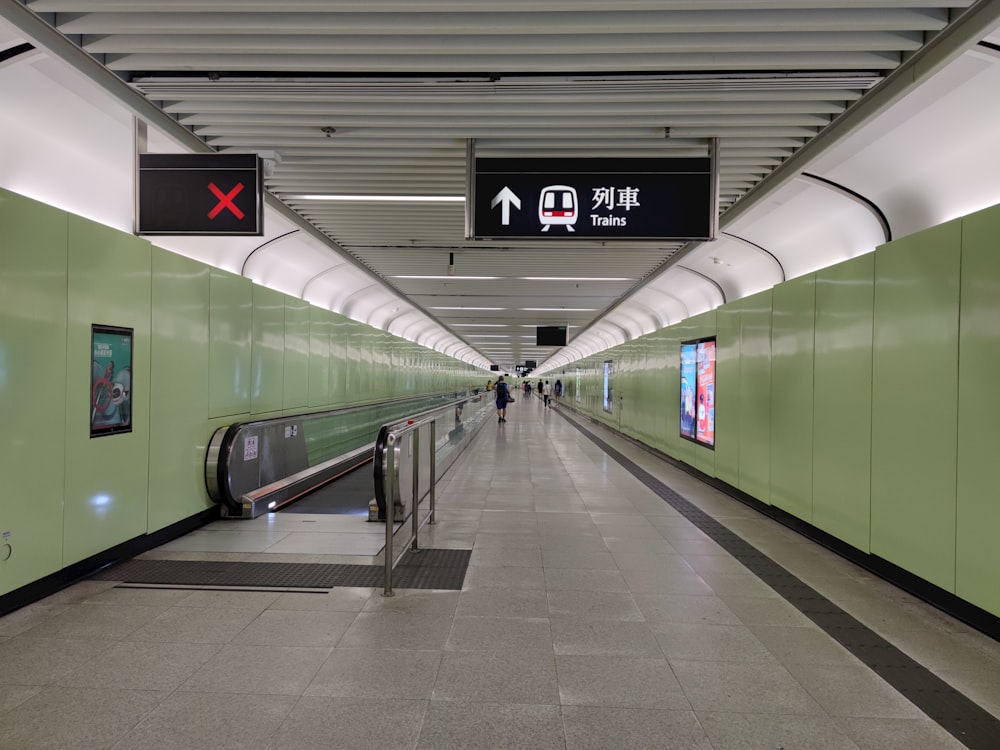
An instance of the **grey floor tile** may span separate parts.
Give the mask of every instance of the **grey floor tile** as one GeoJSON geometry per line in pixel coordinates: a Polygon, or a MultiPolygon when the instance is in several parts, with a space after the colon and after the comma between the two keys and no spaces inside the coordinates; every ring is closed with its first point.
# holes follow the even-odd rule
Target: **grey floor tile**
{"type": "Polygon", "coordinates": [[[112,604],[130,606],[138,605],[143,606],[159,606],[163,607],[172,606],[190,595],[190,591],[182,589],[118,586],[105,590],[86,599],[86,603],[112,604]]]}
{"type": "Polygon", "coordinates": [[[0,684],[28,686],[33,685],[48,685],[89,663],[113,645],[114,641],[16,637],[0,642],[0,684]]]}
{"type": "Polygon", "coordinates": [[[553,647],[552,635],[549,620],[545,618],[527,618],[477,617],[456,617],[445,649],[449,651],[538,651],[551,654],[553,647]]]}
{"type": "Polygon", "coordinates": [[[0,714],[7,712],[21,704],[41,691],[43,687],[39,685],[32,686],[18,685],[0,685],[0,714]]]}
{"type": "Polygon", "coordinates": [[[498,568],[486,567],[469,567],[463,586],[463,590],[481,588],[545,589],[545,577],[542,567],[502,567],[498,568]]]}
{"type": "Polygon", "coordinates": [[[577,706],[567,706],[563,711],[567,750],[649,750],[653,748],[665,750],[713,750],[712,745],[693,712],[686,710],[662,710],[577,706]]]}
{"type": "Polygon", "coordinates": [[[751,662],[760,663],[775,662],[775,657],[748,628],[742,625],[725,625],[653,622],[648,624],[668,660],[695,660],[725,662],[751,662]]]}
{"type": "Polygon", "coordinates": [[[859,661],[831,637],[817,627],[793,627],[758,625],[749,625],[750,629],[778,660],[785,664],[804,664],[842,666],[856,666],[859,661]]]}
{"type": "Polygon", "coordinates": [[[475,588],[462,591],[456,614],[461,617],[476,616],[530,618],[546,618],[550,615],[546,592],[541,589],[509,589],[475,588]]]}
{"type": "Polygon", "coordinates": [[[662,653],[654,635],[646,623],[609,620],[585,620],[569,617],[551,617],[553,643],[556,655],[594,655],[662,658],[662,653]]]}
{"type": "Polygon", "coordinates": [[[178,603],[178,606],[197,608],[242,609],[248,609],[259,613],[272,606],[282,594],[278,592],[256,591],[210,591],[206,590],[192,592],[178,603]]]}
{"type": "Polygon", "coordinates": [[[221,644],[230,642],[251,622],[259,615],[258,609],[230,608],[178,607],[169,608],[152,621],[130,635],[128,640],[188,643],[214,643],[221,644]]]}
{"type": "Polygon", "coordinates": [[[617,569],[611,570],[578,569],[562,568],[544,568],[545,589],[549,591],[568,590],[617,592],[625,592],[629,590],[624,577],[617,569]]]}
{"type": "Polygon", "coordinates": [[[715,595],[725,598],[729,596],[750,597],[778,598],[779,596],[772,588],[751,573],[734,574],[730,573],[719,573],[708,571],[699,574],[715,595]]]}
{"type": "Polygon", "coordinates": [[[322,594],[288,592],[280,594],[276,600],[268,607],[272,610],[329,611],[359,612],[377,590],[372,588],[350,587],[339,587],[322,594]]]}
{"type": "Polygon", "coordinates": [[[705,596],[678,594],[635,594],[634,597],[647,622],[667,622],[701,624],[738,625],[742,622],[721,598],[713,596],[705,596]]]}
{"type": "Polygon", "coordinates": [[[15,750],[103,750],[112,746],[167,697],[166,692],[81,688],[49,687],[0,716],[0,747],[15,750]]]}
{"type": "Polygon", "coordinates": [[[304,694],[312,696],[366,698],[373,700],[386,699],[430,699],[441,662],[441,651],[401,650],[388,648],[374,649],[351,649],[339,648],[334,650],[315,676],[304,694]]]}
{"type": "Polygon", "coordinates": [[[23,633],[21,637],[42,638],[63,638],[116,640],[123,639],[153,620],[166,611],[167,607],[86,603],[67,608],[49,618],[44,619],[23,633]]]}
{"type": "Polygon", "coordinates": [[[643,621],[644,618],[632,595],[628,592],[606,591],[556,590],[548,592],[548,605],[549,613],[554,616],[568,615],[588,619],[607,619],[627,621],[643,621]]]}
{"type": "Polygon", "coordinates": [[[178,687],[218,652],[221,646],[209,644],[146,643],[130,641],[116,643],[83,666],[59,679],[56,684],[65,687],[172,691],[178,687]]]}
{"type": "Polygon", "coordinates": [[[966,750],[966,746],[951,735],[928,717],[909,719],[870,719],[859,718],[839,719],[838,723],[861,750],[916,750],[917,748],[931,750],[966,750]]]}
{"type": "Polygon", "coordinates": [[[66,604],[48,604],[36,603],[10,613],[0,618],[0,636],[7,637],[13,637],[25,632],[42,622],[60,613],[73,606],[66,604]]]}
{"type": "Polygon", "coordinates": [[[710,586],[696,573],[651,571],[647,570],[624,570],[623,574],[629,590],[636,594],[671,594],[713,596],[714,592],[710,586]]]}
{"type": "Polygon", "coordinates": [[[799,750],[860,750],[857,746],[837,724],[833,719],[825,716],[798,716],[709,712],[698,712],[698,718],[710,739],[714,750],[759,750],[763,748],[785,748],[799,750]]]}
{"type": "Polygon", "coordinates": [[[369,699],[305,696],[298,701],[267,746],[268,750],[316,750],[320,748],[347,748],[389,750],[412,750],[419,735],[427,704],[418,700],[394,700],[391,712],[373,710],[373,702],[369,699]]]}
{"type": "Polygon", "coordinates": [[[327,648],[309,648],[278,646],[245,646],[227,645],[187,680],[179,689],[184,692],[284,695],[302,695],[332,650],[327,648]]]}
{"type": "Polygon", "coordinates": [[[454,616],[460,597],[459,591],[407,589],[399,589],[390,597],[382,596],[380,591],[367,601],[363,609],[364,612],[392,612],[402,614],[408,614],[443,617],[450,617],[454,616]]]}
{"type": "Polygon", "coordinates": [[[220,706],[228,705],[233,699],[231,695],[219,695],[176,692],[169,696],[114,746],[113,750],[226,750],[264,750],[298,699],[294,696],[258,695],[244,695],[239,698],[239,711],[220,710],[220,706]]]}
{"type": "Polygon", "coordinates": [[[470,566],[499,567],[542,567],[542,556],[540,547],[536,544],[530,544],[519,548],[513,549],[505,545],[498,545],[494,547],[481,547],[474,548],[469,562],[470,566]]]}
{"type": "Polygon", "coordinates": [[[592,552],[555,551],[547,549],[542,552],[542,565],[546,568],[582,569],[605,570],[618,571],[618,566],[611,553],[606,551],[592,552]]]}
{"type": "Polygon", "coordinates": [[[517,748],[536,750],[566,750],[561,714],[559,706],[433,701],[429,705],[416,749],[422,750],[510,750],[517,748]]]}
{"type": "Polygon", "coordinates": [[[561,655],[556,657],[560,697],[563,705],[581,705],[682,710],[691,708],[666,660],[662,658],[632,658],[613,656],[597,656],[561,655]]]}
{"type": "Polygon", "coordinates": [[[925,715],[908,700],[868,668],[860,663],[846,666],[797,664],[789,664],[787,668],[797,680],[831,716],[869,718],[920,718],[925,715]]]}
{"type": "Polygon", "coordinates": [[[726,595],[724,599],[727,605],[739,618],[745,625],[757,625],[813,628],[817,626],[784,598],[776,597],[750,597],[726,595]]]}
{"type": "Polygon", "coordinates": [[[448,638],[453,620],[452,616],[412,615],[389,612],[363,612],[358,614],[337,646],[345,648],[383,648],[441,650],[448,638]]]}
{"type": "Polygon", "coordinates": [[[687,573],[694,571],[681,554],[658,554],[643,552],[612,552],[613,558],[620,570],[642,570],[664,572],[674,572],[687,573]]]}
{"type": "Polygon", "coordinates": [[[554,655],[531,650],[521,651],[504,650],[500,651],[474,651],[446,652],[443,657],[434,687],[433,700],[443,700],[527,704],[559,705],[559,694],[554,655]]]}
{"type": "Polygon", "coordinates": [[[274,645],[316,647],[335,647],[357,616],[352,612],[280,610],[268,610],[263,612],[241,631],[236,640],[241,645],[274,645]]]}
{"type": "Polygon", "coordinates": [[[697,711],[801,715],[822,714],[822,708],[783,666],[769,663],[757,664],[670,660],[671,666],[693,707],[697,711]]]}

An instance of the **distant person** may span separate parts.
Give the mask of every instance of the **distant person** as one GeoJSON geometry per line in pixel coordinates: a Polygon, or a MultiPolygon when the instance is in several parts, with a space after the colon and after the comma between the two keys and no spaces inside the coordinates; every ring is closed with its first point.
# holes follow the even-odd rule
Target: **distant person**
{"type": "Polygon", "coordinates": [[[542,398],[544,408],[550,408],[551,387],[548,381],[540,382],[540,388],[539,393],[542,398]]]}
{"type": "Polygon", "coordinates": [[[512,401],[509,389],[507,384],[504,380],[503,376],[499,376],[494,387],[496,402],[495,400],[498,417],[498,423],[506,423],[506,412],[507,404],[512,401]]]}
{"type": "Polygon", "coordinates": [[[486,386],[486,391],[488,392],[493,390],[494,389],[494,385],[492,381],[488,379],[486,386]]]}
{"type": "Polygon", "coordinates": [[[557,402],[560,400],[563,394],[563,385],[560,380],[557,380],[554,386],[554,396],[557,402]]]}

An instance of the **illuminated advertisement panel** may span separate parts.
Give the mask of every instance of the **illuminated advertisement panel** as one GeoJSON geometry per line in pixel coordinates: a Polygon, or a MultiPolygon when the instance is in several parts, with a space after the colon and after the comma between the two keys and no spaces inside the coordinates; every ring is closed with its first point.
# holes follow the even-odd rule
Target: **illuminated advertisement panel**
{"type": "Polygon", "coordinates": [[[706,446],[714,448],[715,438],[715,378],[716,344],[715,338],[710,338],[681,343],[680,358],[680,436],[706,446]]]}
{"type": "Polygon", "coordinates": [[[90,386],[90,438],[132,431],[132,383],[133,329],[108,326],[93,325],[91,348],[92,356],[90,386]]]}
{"type": "Polygon", "coordinates": [[[603,379],[603,409],[609,413],[613,412],[613,390],[612,385],[613,361],[609,360],[604,362],[603,379]]]}

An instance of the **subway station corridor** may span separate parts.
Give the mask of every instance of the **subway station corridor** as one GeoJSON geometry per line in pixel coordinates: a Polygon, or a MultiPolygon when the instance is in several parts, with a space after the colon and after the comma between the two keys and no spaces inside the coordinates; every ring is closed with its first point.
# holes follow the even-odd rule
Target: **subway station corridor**
{"type": "Polygon", "coordinates": [[[546,411],[537,399],[518,399],[505,424],[487,423],[471,446],[439,483],[438,524],[421,537],[424,546],[473,550],[462,591],[400,589],[389,599],[377,588],[336,588],[323,592],[126,587],[110,580],[87,580],[0,620],[0,749],[39,749],[376,748],[380,750],[646,748],[725,750],[912,750],[981,747],[1000,712],[1000,645],[591,422],[577,422],[563,404],[546,411]],[[786,570],[796,582],[818,593],[958,692],[935,702],[946,711],[966,698],[986,711],[971,720],[972,740],[965,746],[729,552],[749,546],[722,541],[730,530],[761,552],[749,564],[759,570],[786,570]]]}

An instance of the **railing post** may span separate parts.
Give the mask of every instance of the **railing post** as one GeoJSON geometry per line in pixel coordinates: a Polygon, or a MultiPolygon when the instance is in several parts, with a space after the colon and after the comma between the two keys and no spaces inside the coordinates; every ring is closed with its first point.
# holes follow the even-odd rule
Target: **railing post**
{"type": "Polygon", "coordinates": [[[390,433],[386,438],[387,448],[385,474],[385,509],[386,541],[384,551],[384,587],[383,596],[390,597],[394,595],[392,588],[392,579],[393,555],[392,547],[395,504],[394,500],[395,484],[395,449],[396,437],[394,433],[390,433]]]}
{"type": "Polygon", "coordinates": [[[436,482],[436,419],[430,422],[429,471],[429,524],[435,524],[436,482]]]}

